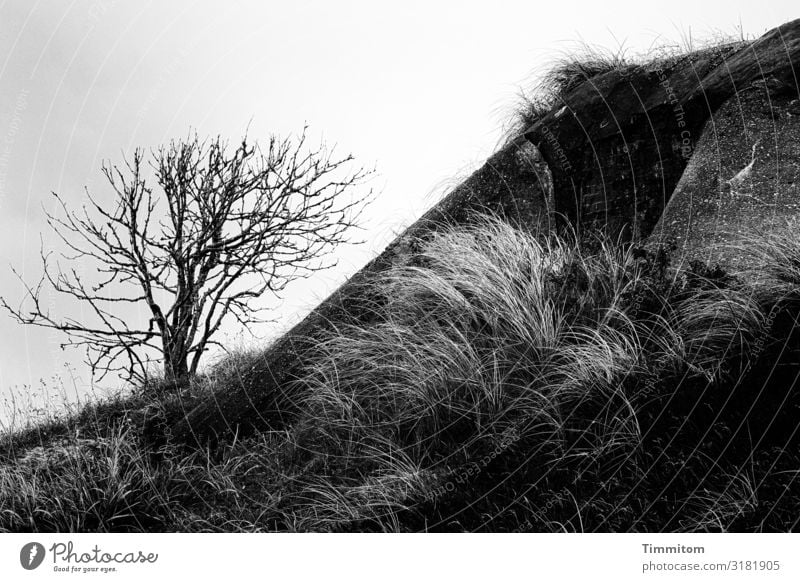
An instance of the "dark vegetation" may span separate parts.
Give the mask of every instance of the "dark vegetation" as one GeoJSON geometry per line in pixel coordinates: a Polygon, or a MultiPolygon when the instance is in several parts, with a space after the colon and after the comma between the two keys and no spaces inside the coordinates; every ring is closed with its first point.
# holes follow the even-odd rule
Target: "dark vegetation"
{"type": "Polygon", "coordinates": [[[4,437],[0,470],[0,528],[5,530],[226,531],[768,531],[796,529],[800,506],[796,378],[799,358],[795,328],[800,306],[800,239],[795,228],[748,242],[754,270],[735,274],[699,265],[671,267],[668,253],[614,245],[600,239],[588,246],[566,238],[543,241],[493,218],[470,226],[445,230],[430,238],[415,265],[391,269],[368,282],[375,295],[375,323],[342,325],[305,357],[305,373],[294,388],[303,396],[298,420],[285,429],[219,442],[212,448],[192,448],[169,440],[170,415],[181,414],[188,400],[219,391],[254,354],[224,363],[180,394],[172,394],[157,403],[141,395],[97,405],[74,416],[4,437]]]}

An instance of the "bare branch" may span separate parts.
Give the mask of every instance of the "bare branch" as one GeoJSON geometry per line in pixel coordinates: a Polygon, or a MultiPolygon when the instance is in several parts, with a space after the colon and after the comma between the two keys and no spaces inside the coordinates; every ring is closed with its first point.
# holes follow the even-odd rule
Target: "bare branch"
{"type": "Polygon", "coordinates": [[[232,149],[221,137],[201,141],[196,134],[151,151],[149,164],[144,164],[145,153],[138,148],[120,167],[106,163],[101,169],[110,187],[111,197],[100,202],[87,191],[85,205],[74,211],[55,193],[57,213],[46,212],[47,223],[66,250],[54,261],[51,252],[41,252],[44,274],[35,288],[23,283],[26,296],[22,306],[12,307],[1,297],[0,304],[20,323],[59,330],[68,337],[64,345],[84,348],[94,374],[123,373],[127,378],[142,379],[153,362],[160,361],[168,378],[181,379],[196,372],[204,352],[220,343],[212,339],[227,320],[248,329],[265,318],[255,300],[266,294],[279,295],[292,281],[337,264],[332,249],[348,240],[373,192],[363,187],[374,172],[353,166],[353,156],[335,157],[333,148],[308,148],[306,127],[295,140],[272,137],[263,148],[245,137],[232,149]],[[45,288],[88,307],[86,320],[54,317],[43,299],[45,288]],[[125,305],[145,305],[150,315],[146,328],[132,326],[126,313],[118,310],[125,305]],[[88,282],[76,264],[97,275],[97,281],[88,282]]]}

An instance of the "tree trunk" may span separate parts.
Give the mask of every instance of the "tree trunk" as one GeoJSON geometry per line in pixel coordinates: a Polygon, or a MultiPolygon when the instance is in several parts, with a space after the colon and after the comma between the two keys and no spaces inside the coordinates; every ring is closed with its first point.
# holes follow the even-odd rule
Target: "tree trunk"
{"type": "Polygon", "coordinates": [[[168,381],[180,384],[188,380],[190,374],[185,356],[178,356],[174,358],[170,358],[169,364],[165,363],[165,374],[168,381]]]}
{"type": "Polygon", "coordinates": [[[164,360],[164,373],[167,383],[177,387],[181,386],[187,382],[190,376],[188,364],[188,354],[184,342],[173,339],[163,348],[164,360]]]}

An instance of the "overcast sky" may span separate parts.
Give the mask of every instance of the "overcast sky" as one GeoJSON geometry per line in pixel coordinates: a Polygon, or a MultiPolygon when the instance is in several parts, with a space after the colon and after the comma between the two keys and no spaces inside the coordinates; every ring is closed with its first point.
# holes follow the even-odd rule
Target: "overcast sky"
{"type": "MultiPolygon", "coordinates": [[[[99,171],[102,160],[119,161],[136,146],[153,147],[196,129],[201,135],[241,136],[248,124],[253,138],[297,132],[308,122],[315,138],[321,137],[368,165],[376,164],[380,176],[374,184],[382,193],[368,214],[368,246],[342,250],[342,268],[291,289],[287,299],[274,304],[286,327],[314,305],[493,151],[520,88],[530,84],[547,65],[582,41],[614,49],[622,45],[632,54],[691,37],[697,40],[722,32],[754,36],[793,18],[794,1],[758,2],[747,1],[591,2],[397,2],[385,7],[376,2],[190,2],[13,0],[0,3],[0,294],[19,301],[21,288],[10,273],[11,264],[33,282],[41,274],[38,256],[41,235],[47,249],[55,243],[44,227],[42,204],[51,205],[50,191],[59,192],[69,203],[81,204],[84,185],[100,197],[108,193],[99,171]]],[[[0,313],[0,399],[25,385],[58,387],[54,376],[70,377],[63,365],[71,361],[80,387],[89,380],[78,355],[59,350],[59,337],[49,332],[24,328],[0,313]]],[[[227,340],[233,344],[240,341],[231,327],[227,340]]]]}

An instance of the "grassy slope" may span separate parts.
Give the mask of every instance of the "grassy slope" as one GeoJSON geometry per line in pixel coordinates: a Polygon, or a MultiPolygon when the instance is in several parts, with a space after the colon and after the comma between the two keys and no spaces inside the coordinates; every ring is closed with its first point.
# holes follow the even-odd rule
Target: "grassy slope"
{"type": "MultiPolygon", "coordinates": [[[[417,266],[392,269],[368,282],[381,305],[374,324],[344,326],[330,333],[306,359],[301,420],[286,431],[260,434],[245,441],[221,443],[215,450],[184,451],[168,443],[156,448],[144,444],[143,434],[180,409],[177,398],[144,409],[136,400],[60,423],[41,448],[33,448],[35,431],[6,441],[7,462],[0,467],[0,530],[170,530],[409,531],[782,530],[796,528],[800,497],[795,376],[800,356],[792,350],[800,284],[800,236],[793,230],[755,239],[746,246],[759,270],[737,276],[696,266],[676,273],[665,258],[601,241],[586,246],[566,240],[543,241],[489,218],[476,225],[443,231],[429,240],[417,266]]],[[[220,377],[235,382],[234,364],[220,377]]]]}

